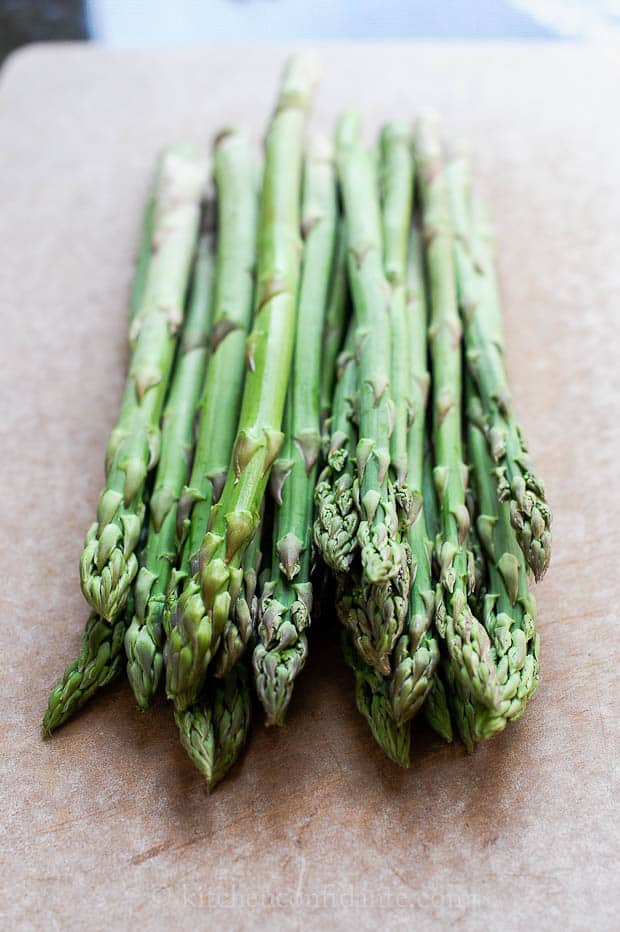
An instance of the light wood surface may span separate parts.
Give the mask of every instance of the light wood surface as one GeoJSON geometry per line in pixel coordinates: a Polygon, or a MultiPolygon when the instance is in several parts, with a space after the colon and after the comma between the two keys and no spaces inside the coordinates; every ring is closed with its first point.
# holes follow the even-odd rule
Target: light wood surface
{"type": "Polygon", "coordinates": [[[470,141],[481,188],[494,206],[514,399],[554,510],[554,550],[550,572],[537,591],[542,641],[542,677],[538,695],[524,719],[469,758],[459,746],[445,747],[422,726],[416,728],[412,769],[405,774],[383,759],[354,709],[351,676],[337,655],[333,623],[327,606],[284,730],[267,732],[258,721],[245,760],[211,798],[179,746],[166,704],[145,715],[136,713],[128,687],[120,682],[52,740],[43,743],[38,729],[49,689],[77,648],[86,608],[79,590],[77,567],[83,536],[95,512],[107,436],[115,415],[124,377],[127,298],[146,182],[158,147],[179,137],[205,145],[219,126],[240,121],[262,134],[286,49],[258,48],[136,52],[65,46],[23,50],[8,63],[0,79],[0,489],[1,805],[3,834],[0,909],[3,927],[50,929],[337,929],[594,930],[618,928],[618,598],[620,414],[620,125],[617,102],[620,70],[618,51],[559,45],[387,45],[326,47],[314,124],[328,130],[340,108],[361,107],[369,134],[387,117],[412,118],[422,106],[440,110],[451,137],[470,141]]]}

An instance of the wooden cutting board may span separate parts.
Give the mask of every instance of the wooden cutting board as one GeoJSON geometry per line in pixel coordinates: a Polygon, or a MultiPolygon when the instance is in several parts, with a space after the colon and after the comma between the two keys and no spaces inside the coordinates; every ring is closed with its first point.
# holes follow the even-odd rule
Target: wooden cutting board
{"type": "Polygon", "coordinates": [[[542,675],[539,693],[524,719],[470,757],[417,727],[411,771],[403,773],[381,757],[354,708],[351,677],[337,654],[334,620],[327,605],[284,730],[265,730],[258,720],[245,759],[211,798],[179,746],[166,703],[139,715],[126,684],[118,683],[48,743],[38,730],[49,689],[76,650],[87,611],[79,590],[77,567],[83,536],[95,512],[107,435],[115,416],[124,378],[126,306],[143,200],[154,156],[161,145],[181,137],[205,146],[219,126],[241,122],[262,134],[287,49],[260,47],[134,52],[75,46],[34,47],[11,58],[0,80],[1,402],[1,710],[2,912],[6,928],[258,929],[376,929],[610,929],[618,927],[618,599],[620,415],[620,125],[617,102],[620,73],[618,50],[568,45],[327,45],[314,125],[329,131],[340,108],[361,108],[370,135],[388,117],[412,118],[421,106],[439,109],[451,138],[470,141],[481,188],[494,204],[514,399],[554,510],[554,550],[550,574],[537,589],[542,640],[542,675]]]}

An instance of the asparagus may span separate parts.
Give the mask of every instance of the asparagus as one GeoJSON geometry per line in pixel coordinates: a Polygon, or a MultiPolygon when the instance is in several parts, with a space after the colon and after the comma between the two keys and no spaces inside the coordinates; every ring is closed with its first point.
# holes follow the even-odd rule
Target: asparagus
{"type": "Polygon", "coordinates": [[[337,232],[337,242],[325,319],[321,356],[320,413],[322,430],[331,413],[338,358],[341,351],[346,327],[347,309],[347,246],[344,222],[340,221],[337,232]]]}
{"type": "MultiPolygon", "coordinates": [[[[427,723],[445,740],[449,742],[453,741],[453,731],[446,688],[442,671],[440,658],[440,664],[433,676],[431,686],[423,706],[423,710],[427,723]]],[[[433,475],[433,459],[429,433],[427,429],[424,446],[422,478],[422,487],[424,507],[423,514],[430,542],[437,536],[440,526],[440,521],[433,475]]],[[[442,643],[437,633],[433,617],[430,630],[438,645],[442,643]]],[[[431,572],[431,579],[433,578],[432,545],[429,549],[429,564],[431,572]]]]}
{"type": "Polygon", "coordinates": [[[390,440],[391,473],[397,489],[405,492],[409,472],[408,435],[412,410],[410,359],[411,342],[410,323],[407,304],[407,278],[408,246],[412,211],[414,170],[411,136],[406,126],[393,122],[385,126],[381,135],[381,161],[380,168],[382,188],[383,269],[389,288],[389,327],[391,346],[391,391],[393,406],[393,427],[390,440]]]}
{"type": "Polygon", "coordinates": [[[493,265],[493,251],[485,209],[479,201],[475,201],[473,223],[469,202],[469,174],[467,162],[462,158],[451,162],[448,170],[453,222],[455,227],[455,254],[468,367],[475,381],[483,403],[481,423],[496,465],[499,500],[509,502],[511,519],[525,557],[537,580],[542,578],[548,567],[551,547],[550,512],[546,503],[543,483],[534,473],[521,430],[514,418],[506,371],[502,322],[497,285],[493,265]]]}
{"type": "Polygon", "coordinates": [[[237,760],[247,740],[251,721],[251,694],[249,682],[249,675],[244,663],[237,663],[222,681],[215,685],[213,700],[213,718],[215,734],[215,747],[213,767],[209,788],[213,789],[226,775],[237,760]]]}
{"type": "Polygon", "coordinates": [[[337,211],[335,174],[330,146],[320,138],[315,141],[306,161],[302,210],[304,253],[300,285],[292,372],[288,394],[285,438],[282,455],[271,473],[277,507],[274,531],[274,555],[271,579],[264,587],[261,599],[257,642],[253,655],[256,691],[265,709],[267,724],[283,724],[295,681],[304,666],[308,650],[306,631],[311,619],[312,587],[310,582],[313,498],[321,442],[320,419],[321,349],[331,269],[333,265],[337,211]]]}
{"type": "Polygon", "coordinates": [[[91,613],[82,634],[80,650],[78,658],[68,664],[59,683],[55,686],[50,695],[42,726],[44,735],[49,735],[72,716],[102,688],[114,679],[122,671],[124,658],[123,649],[123,640],[126,629],[126,621],[122,616],[110,624],[95,613],[91,613]]]}
{"type": "MultiPolygon", "coordinates": [[[[96,613],[90,613],[81,637],[80,651],[78,657],[67,665],[60,681],[51,692],[43,721],[43,733],[48,735],[66,721],[102,688],[114,679],[121,672],[123,663],[122,649],[126,626],[126,617],[123,613],[110,625],[96,613]]],[[[152,251],[153,229],[158,177],[161,163],[158,162],[153,183],[149,192],[142,219],[140,240],[129,307],[129,321],[133,320],[141,306],[148,274],[148,268],[152,251]]]]}
{"type": "Polygon", "coordinates": [[[339,600],[339,617],[352,632],[355,645],[365,659],[381,673],[390,672],[390,652],[404,625],[410,582],[410,551],[398,516],[396,491],[389,479],[391,430],[393,411],[389,385],[390,333],[387,308],[389,295],[383,268],[381,223],[377,180],[371,155],[361,145],[358,119],[352,114],[341,119],[338,131],[338,168],[346,219],[349,251],[348,265],[357,325],[356,342],[358,361],[359,436],[356,454],[357,477],[354,498],[359,507],[357,542],[361,571],[339,600]]]}
{"type": "Polygon", "coordinates": [[[283,439],[281,424],[291,362],[295,324],[295,312],[300,263],[300,195],[304,126],[314,86],[314,59],[302,56],[291,59],[285,70],[275,113],[268,133],[259,232],[256,314],[246,353],[247,372],[236,439],[233,447],[232,462],[221,497],[213,509],[211,523],[200,548],[196,575],[200,584],[200,594],[194,586],[182,594],[167,646],[167,693],[181,710],[195,702],[239,591],[243,574],[241,566],[246,549],[258,528],[261,504],[272,465],[278,455],[283,439]]]}
{"type": "Polygon", "coordinates": [[[355,679],[355,697],[358,710],[365,718],[376,742],[388,758],[403,768],[409,768],[410,748],[410,724],[398,724],[393,719],[385,682],[379,673],[372,667],[366,663],[352,644],[350,634],[343,630],[342,643],[343,654],[347,663],[354,673],[355,679]]]}
{"type": "Polygon", "coordinates": [[[153,238],[155,215],[157,203],[157,196],[162,157],[160,156],[156,164],[154,175],[149,191],[143,214],[139,246],[136,260],[133,284],[131,292],[129,311],[129,323],[133,320],[141,307],[148,278],[149,267],[153,251],[153,238]]]}
{"type": "MultiPolygon", "coordinates": [[[[393,669],[390,679],[389,692],[392,712],[397,723],[410,720],[420,709],[433,686],[434,674],[439,662],[439,647],[433,626],[434,596],[431,564],[432,549],[426,517],[427,507],[425,503],[409,529],[409,542],[415,569],[409,597],[409,612],[405,628],[395,647],[393,669]]],[[[414,501],[424,502],[423,483],[426,437],[426,410],[429,381],[427,358],[427,315],[421,239],[417,230],[413,229],[410,236],[409,260],[407,270],[407,300],[404,332],[408,333],[410,424],[406,437],[407,477],[410,492],[414,501]]],[[[392,278],[397,288],[404,280],[406,253],[402,246],[399,253],[394,252],[391,258],[392,278]]],[[[402,200],[397,184],[387,193],[396,198],[396,205],[386,195],[385,212],[397,209],[402,200]]],[[[400,310],[400,300],[394,299],[391,308],[400,310]]],[[[400,330],[397,317],[393,322],[393,330],[400,330]]],[[[389,141],[385,144],[399,145],[398,140],[389,141]]]]}
{"type": "Polygon", "coordinates": [[[356,535],[359,519],[353,495],[355,446],[357,439],[357,431],[355,423],[355,409],[357,385],[357,362],[355,356],[355,325],[353,321],[349,327],[344,350],[337,359],[336,370],[337,377],[331,419],[326,423],[327,438],[326,464],[318,479],[314,494],[316,515],[313,530],[314,544],[326,565],[332,572],[343,575],[349,573],[356,551],[356,535]]]}
{"type": "Polygon", "coordinates": [[[182,711],[177,708],[174,713],[181,744],[191,761],[203,776],[208,786],[212,778],[214,761],[215,743],[213,723],[213,711],[210,702],[201,702],[182,711]]]}
{"type": "Polygon", "coordinates": [[[178,507],[177,524],[181,553],[180,565],[171,580],[165,619],[167,638],[164,648],[167,693],[172,699],[183,687],[186,633],[189,639],[199,630],[201,641],[209,646],[211,634],[200,590],[199,551],[207,529],[212,506],[221,494],[230,460],[243,387],[246,341],[252,314],[257,214],[256,168],[252,147],[244,133],[228,129],[216,138],[214,146],[214,174],[217,192],[218,226],[213,328],[211,332],[209,361],[200,400],[195,454],[189,484],[184,488],[178,507]]]}
{"type": "Polygon", "coordinates": [[[440,577],[436,592],[435,620],[438,633],[445,641],[454,675],[477,700],[492,710],[499,710],[501,699],[496,669],[487,632],[472,612],[468,600],[473,584],[472,555],[466,548],[470,519],[465,503],[466,468],[463,462],[461,423],[461,330],[458,313],[448,195],[437,129],[431,117],[419,121],[416,132],[416,148],[420,169],[423,230],[427,245],[427,261],[431,314],[430,340],[432,357],[435,471],[434,476],[440,507],[441,528],[436,545],[440,577]]]}
{"type": "Polygon", "coordinates": [[[130,331],[132,354],[128,379],[117,423],[111,435],[106,454],[106,483],[99,500],[97,519],[88,531],[80,562],[81,588],[92,609],[108,620],[114,620],[122,611],[138,568],[136,549],[144,517],[144,493],[147,474],[157,461],[159,453],[159,422],[173,361],[177,332],[182,322],[184,302],[199,222],[200,201],[206,178],[204,160],[181,146],[166,151],[161,160],[153,219],[153,246],[140,308],[133,318],[130,331]]]}
{"type": "Polygon", "coordinates": [[[358,330],[356,337],[359,359],[358,383],[360,436],[357,451],[361,519],[357,534],[363,571],[369,582],[383,582],[396,576],[402,562],[396,527],[396,503],[387,483],[390,460],[390,426],[393,412],[389,392],[390,333],[387,312],[388,293],[382,265],[382,242],[378,190],[371,157],[364,149],[359,135],[359,122],[354,114],[343,117],[338,128],[338,170],[346,218],[349,254],[348,265],[358,330]]]}
{"type": "Polygon", "coordinates": [[[204,375],[211,318],[214,269],[212,234],[204,233],[199,243],[195,266],[192,295],[181,336],[169,395],[163,417],[161,437],[161,454],[149,505],[150,519],[148,536],[141,567],[136,578],[135,589],[135,612],[125,637],[125,648],[127,656],[127,675],[140,708],[147,708],[155,695],[163,668],[163,616],[172,568],[176,560],[177,540],[176,525],[178,501],[186,479],[193,446],[194,417],[204,375]]]}
{"type": "Polygon", "coordinates": [[[434,731],[447,742],[451,743],[454,737],[447,693],[441,674],[436,673],[433,677],[431,686],[423,706],[424,714],[427,722],[434,731]]]}
{"type": "Polygon", "coordinates": [[[205,693],[195,705],[183,711],[175,710],[175,718],[179,731],[181,743],[191,760],[204,777],[208,789],[212,790],[224,777],[239,757],[248,736],[251,719],[251,698],[248,673],[243,662],[238,664],[221,680],[215,680],[210,684],[205,693]]]}
{"type": "Polygon", "coordinates": [[[243,654],[256,633],[259,608],[258,578],[261,562],[260,537],[260,527],[246,550],[242,566],[243,575],[239,592],[225,626],[214,662],[214,671],[216,676],[223,677],[232,669],[243,654]]]}
{"type": "Polygon", "coordinates": [[[468,450],[477,488],[480,511],[477,521],[478,530],[487,560],[488,576],[484,616],[496,661],[501,694],[501,706],[494,712],[481,705],[459,684],[455,684],[453,699],[456,720],[464,742],[470,752],[478,741],[488,739],[503,729],[507,723],[521,717],[529,700],[536,691],[539,666],[539,639],[535,629],[535,601],[528,588],[527,568],[513,527],[508,503],[498,501],[494,465],[484,436],[477,425],[480,417],[480,400],[470,383],[468,394],[468,450]]]}

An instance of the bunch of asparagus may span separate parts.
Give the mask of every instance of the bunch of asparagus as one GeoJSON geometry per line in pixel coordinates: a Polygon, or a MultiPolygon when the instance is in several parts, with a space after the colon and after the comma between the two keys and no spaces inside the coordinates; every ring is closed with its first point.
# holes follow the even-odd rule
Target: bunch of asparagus
{"type": "Polygon", "coordinates": [[[483,204],[471,189],[468,164],[462,157],[445,161],[435,118],[385,125],[376,148],[365,147],[358,116],[348,113],[339,120],[334,146],[320,136],[305,145],[306,124],[316,79],[315,59],[305,54],[288,61],[260,160],[245,133],[227,128],[214,139],[211,173],[202,154],[177,145],[160,156],[146,208],[130,309],[128,378],[117,422],[107,447],[105,483],[80,561],[81,588],[91,609],[78,655],[51,693],[42,728],[49,735],[125,668],[138,706],[146,711],[162,686],[171,703],[182,744],[211,789],[239,757],[250,729],[255,691],[268,724],[283,725],[297,679],[307,660],[313,604],[335,602],[344,658],[354,672],[356,704],[385,754],[404,767],[409,763],[412,718],[422,709],[429,724],[448,742],[456,731],[469,751],[522,714],[538,683],[538,639],[530,580],[543,577],[550,555],[550,513],[511,407],[490,224],[483,204]]]}

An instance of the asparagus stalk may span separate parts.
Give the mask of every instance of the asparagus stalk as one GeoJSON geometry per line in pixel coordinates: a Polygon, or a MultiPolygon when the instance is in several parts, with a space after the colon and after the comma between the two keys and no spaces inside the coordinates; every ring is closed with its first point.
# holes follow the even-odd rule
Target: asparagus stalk
{"type": "Polygon", "coordinates": [[[408,248],[412,210],[414,169],[411,134],[406,126],[393,122],[385,126],[381,135],[381,155],[380,172],[382,184],[383,269],[389,288],[389,327],[391,346],[391,393],[393,404],[393,427],[390,440],[391,474],[397,489],[405,490],[409,472],[408,451],[408,435],[412,410],[411,386],[410,325],[407,303],[407,280],[408,248]]]}
{"type": "MultiPolygon", "coordinates": [[[[43,733],[48,735],[66,721],[102,688],[114,679],[122,671],[123,659],[122,649],[126,626],[126,617],[123,612],[114,623],[109,624],[95,613],[91,613],[82,634],[79,656],[67,665],[60,681],[51,692],[43,722],[43,733]]],[[[149,192],[143,215],[139,245],[129,307],[129,317],[130,323],[140,309],[146,284],[151,253],[158,178],[161,164],[158,160],[154,181],[149,192]]]]}
{"type": "Polygon", "coordinates": [[[478,426],[481,402],[470,382],[468,388],[468,449],[472,470],[477,488],[480,511],[477,521],[478,532],[487,558],[488,576],[484,615],[496,662],[501,693],[501,706],[495,712],[481,705],[459,684],[455,684],[453,703],[457,724],[467,748],[471,751],[477,742],[491,737],[503,729],[507,723],[521,717],[529,700],[536,691],[539,666],[539,639],[535,629],[535,601],[528,588],[527,569],[511,520],[509,503],[498,501],[494,465],[484,436],[478,426]]]}
{"type": "Polygon", "coordinates": [[[338,169],[347,226],[349,256],[348,265],[358,330],[356,339],[359,356],[358,384],[360,437],[357,452],[361,520],[357,533],[363,572],[369,582],[379,583],[394,578],[400,569],[402,555],[397,536],[396,504],[388,483],[391,423],[393,414],[389,391],[390,332],[387,312],[388,292],[382,266],[382,241],[378,186],[371,156],[362,146],[359,129],[359,121],[355,115],[349,114],[341,119],[338,130],[338,169]]]}
{"type": "Polygon", "coordinates": [[[342,349],[347,317],[347,247],[344,223],[341,219],[337,231],[337,241],[325,319],[321,357],[320,414],[322,431],[331,413],[338,357],[342,349]]]}
{"type": "Polygon", "coordinates": [[[170,578],[177,551],[177,505],[186,479],[193,446],[194,417],[204,376],[213,303],[214,264],[212,234],[206,233],[200,238],[195,264],[192,293],[178,349],[171,386],[163,417],[161,436],[161,453],[149,506],[149,530],[141,567],[136,578],[135,589],[135,612],[125,637],[128,677],[139,707],[146,710],[156,693],[163,668],[163,616],[170,578]]]}
{"type": "Polygon", "coordinates": [[[448,743],[453,742],[454,736],[447,692],[441,675],[437,672],[433,677],[431,687],[426,697],[423,708],[426,721],[434,731],[448,743]]]}
{"type": "Polygon", "coordinates": [[[285,69],[278,102],[266,140],[266,156],[259,233],[256,314],[246,353],[247,373],[236,439],[233,447],[232,462],[220,500],[213,509],[211,524],[200,549],[197,571],[201,591],[182,595],[168,642],[167,692],[180,710],[189,707],[196,699],[240,590],[244,554],[259,525],[260,509],[271,467],[281,448],[283,437],[281,426],[292,355],[300,261],[300,194],[304,128],[315,82],[314,60],[302,55],[291,60],[285,69]]]}
{"type": "Polygon", "coordinates": [[[212,776],[208,788],[213,789],[226,775],[237,760],[247,740],[251,722],[251,702],[250,675],[244,663],[237,663],[221,682],[215,685],[213,699],[213,718],[215,734],[215,747],[212,776]]]}
{"type": "Polygon", "coordinates": [[[42,725],[44,735],[49,735],[70,718],[102,688],[114,679],[122,670],[124,661],[123,640],[126,629],[126,622],[123,616],[110,624],[93,612],[88,619],[81,638],[79,657],[67,665],[61,679],[51,692],[42,725]]]}
{"type": "Polygon", "coordinates": [[[182,711],[177,708],[174,713],[181,744],[191,761],[204,778],[208,787],[212,778],[215,749],[214,745],[213,710],[210,702],[198,703],[182,711]]]}
{"type": "Polygon", "coordinates": [[[284,470],[273,468],[272,479],[276,501],[272,578],[263,589],[256,647],[253,656],[256,689],[265,711],[267,724],[283,724],[295,680],[303,668],[307,655],[306,629],[311,621],[312,587],[310,580],[313,500],[321,442],[320,415],[321,369],[325,362],[321,355],[330,276],[333,264],[337,213],[335,173],[331,148],[327,142],[318,138],[311,149],[305,165],[302,216],[304,253],[300,285],[293,362],[287,405],[287,427],[283,450],[284,470]]]}
{"type": "Polygon", "coordinates": [[[343,630],[342,643],[343,654],[347,663],[354,673],[355,679],[355,697],[358,710],[365,718],[376,742],[388,758],[403,768],[409,768],[410,752],[410,724],[398,724],[393,719],[385,681],[375,669],[366,663],[352,644],[350,634],[343,630]]]}
{"type": "Polygon", "coordinates": [[[203,776],[209,790],[213,790],[237,760],[247,740],[251,721],[251,697],[248,672],[241,661],[221,680],[214,680],[207,688],[203,695],[195,705],[183,711],[175,710],[175,718],[179,731],[181,743],[191,760],[203,776]]]}
{"type": "Polygon", "coordinates": [[[509,502],[511,519],[525,557],[537,580],[542,578],[549,564],[551,547],[550,512],[546,503],[543,482],[535,475],[522,433],[514,417],[506,370],[502,321],[497,284],[493,264],[493,249],[485,210],[480,201],[473,203],[474,217],[472,221],[469,199],[469,171],[467,161],[459,158],[451,163],[448,170],[452,215],[455,231],[455,254],[468,367],[475,381],[483,403],[481,423],[496,465],[499,500],[509,502]]]}
{"type": "Polygon", "coordinates": [[[397,509],[397,495],[389,476],[391,430],[394,410],[390,396],[389,367],[391,345],[388,312],[389,293],[383,270],[383,251],[377,179],[372,157],[361,145],[358,119],[352,114],[341,119],[338,131],[338,166],[347,227],[349,253],[348,265],[357,325],[356,344],[358,356],[359,437],[356,454],[357,478],[354,498],[359,510],[357,541],[361,571],[339,600],[339,614],[342,622],[352,631],[355,645],[367,662],[384,674],[389,672],[391,651],[402,629],[406,615],[410,578],[410,551],[397,509]]]}
{"type": "Polygon", "coordinates": [[[223,677],[232,669],[243,654],[256,633],[259,610],[258,579],[262,556],[260,546],[260,527],[246,550],[242,566],[243,576],[238,595],[225,626],[214,662],[214,671],[216,676],[223,677]]]}
{"type": "MultiPolygon", "coordinates": [[[[407,722],[419,711],[431,689],[439,660],[439,646],[432,624],[434,608],[434,596],[431,564],[432,548],[426,517],[426,502],[409,528],[409,542],[415,569],[409,597],[409,613],[403,633],[396,643],[389,692],[392,711],[396,722],[407,722]]],[[[407,479],[412,500],[424,503],[423,480],[426,439],[426,411],[429,380],[427,357],[427,312],[423,268],[422,242],[418,231],[413,229],[410,236],[409,260],[407,270],[407,287],[406,324],[403,332],[408,334],[410,423],[406,437],[407,479]]],[[[396,263],[396,254],[391,260],[394,281],[403,282],[406,254],[402,247],[396,263]]],[[[397,196],[400,189],[395,184],[390,194],[397,196]]],[[[401,328],[397,317],[393,322],[393,329],[401,328]]],[[[386,196],[386,213],[391,199],[386,196]]],[[[399,196],[396,206],[402,201],[399,196]]]]}
{"type": "Polygon", "coordinates": [[[348,330],[345,348],[337,359],[336,370],[337,379],[334,395],[332,414],[326,425],[328,440],[325,466],[319,477],[315,490],[315,518],[313,530],[314,544],[327,567],[336,574],[343,575],[349,573],[356,551],[356,535],[359,519],[353,495],[356,436],[355,410],[357,387],[357,363],[355,355],[355,323],[351,322],[348,330]]]}
{"type": "Polygon", "coordinates": [[[206,179],[206,168],[202,159],[188,149],[177,147],[166,150],[161,161],[153,219],[153,247],[141,304],[131,323],[130,338],[132,354],[127,384],[117,423],[111,435],[106,455],[106,483],[99,500],[97,519],[88,531],[80,563],[81,588],[92,609],[108,620],[114,620],[122,611],[138,568],[136,549],[144,517],[144,493],[147,474],[157,461],[159,453],[159,423],[173,360],[177,333],[182,321],[184,304],[199,223],[200,201],[206,179]]]}
{"type": "Polygon", "coordinates": [[[184,686],[186,658],[194,636],[211,651],[211,631],[200,589],[200,548],[207,529],[212,506],[221,494],[230,461],[243,388],[246,342],[252,314],[257,217],[256,167],[252,147],[244,133],[229,129],[216,138],[214,148],[214,174],[217,192],[218,224],[214,316],[210,342],[210,355],[200,401],[195,454],[189,483],[183,491],[177,513],[177,528],[181,545],[180,565],[171,580],[165,619],[167,638],[164,648],[167,693],[172,699],[184,686]]]}
{"type": "MultiPolygon", "coordinates": [[[[446,686],[440,663],[433,676],[431,687],[424,703],[423,709],[427,723],[442,737],[448,742],[452,742],[454,736],[446,686]]],[[[428,430],[424,445],[423,462],[422,485],[424,507],[423,513],[429,538],[431,542],[437,536],[440,526],[440,522],[433,476],[433,460],[428,430]]],[[[430,631],[439,645],[443,643],[437,634],[433,618],[430,631]]],[[[429,549],[429,560],[432,580],[432,553],[429,549]]]]}
{"type": "Polygon", "coordinates": [[[147,198],[143,214],[139,246],[136,260],[133,284],[131,292],[129,311],[129,322],[133,320],[141,307],[148,278],[149,267],[153,251],[153,237],[158,188],[162,158],[161,155],[156,164],[153,180],[147,198]]]}
{"type": "Polygon", "coordinates": [[[441,528],[436,547],[440,578],[436,593],[435,619],[437,631],[445,641],[455,677],[484,705],[493,710],[498,710],[502,701],[488,634],[484,627],[473,614],[468,600],[473,584],[472,555],[466,548],[470,519],[465,503],[467,470],[463,462],[461,423],[461,330],[458,312],[453,255],[453,238],[450,222],[449,202],[438,134],[434,121],[428,118],[419,121],[416,132],[416,149],[419,160],[423,226],[427,247],[427,261],[431,314],[430,340],[432,355],[435,471],[434,476],[440,507],[441,528]]]}

